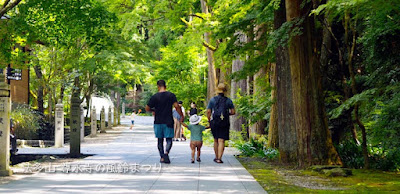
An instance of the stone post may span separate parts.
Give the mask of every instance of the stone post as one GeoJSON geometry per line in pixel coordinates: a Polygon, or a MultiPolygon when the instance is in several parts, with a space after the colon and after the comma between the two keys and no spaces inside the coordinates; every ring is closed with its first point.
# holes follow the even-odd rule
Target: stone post
{"type": "Polygon", "coordinates": [[[82,103],[80,106],[80,113],[81,121],[80,119],[81,123],[80,121],[81,134],[80,132],[81,136],[80,136],[81,138],[81,142],[84,142],[84,137],[85,129],[85,125],[84,127],[85,122],[84,109],[82,103]]]}
{"type": "MultiPolygon", "coordinates": [[[[3,80],[0,79],[0,176],[9,176],[13,173],[12,172],[9,167],[10,151],[10,119],[9,114],[11,109],[10,94],[9,85],[3,80]]],[[[5,77],[3,76],[5,75],[0,72],[0,76],[5,77]]]]}
{"type": "Polygon", "coordinates": [[[100,129],[100,133],[106,133],[105,126],[105,110],[104,105],[101,110],[100,117],[101,122],[100,129]]]}
{"type": "Polygon", "coordinates": [[[91,132],[90,136],[93,137],[95,137],[97,133],[97,118],[95,106],[93,106],[93,108],[91,110],[91,132]]]}
{"type": "Polygon", "coordinates": [[[108,113],[108,123],[107,128],[110,129],[112,128],[112,111],[111,106],[109,106],[108,113]]]}
{"type": "Polygon", "coordinates": [[[56,103],[56,110],[55,115],[56,113],[55,124],[55,144],[54,146],[58,148],[64,146],[64,109],[61,98],[60,100],[59,98],[57,105],[56,103]]]}
{"type": "Polygon", "coordinates": [[[125,118],[125,104],[123,101],[122,106],[122,118],[125,118]]]}
{"type": "Polygon", "coordinates": [[[70,127],[71,128],[70,135],[70,153],[71,157],[79,157],[80,155],[81,135],[81,106],[80,108],[81,101],[79,95],[79,93],[74,92],[71,98],[71,102],[70,127]]]}
{"type": "Polygon", "coordinates": [[[116,127],[117,125],[118,110],[117,107],[114,107],[114,112],[113,113],[114,119],[113,126],[116,127]]]}

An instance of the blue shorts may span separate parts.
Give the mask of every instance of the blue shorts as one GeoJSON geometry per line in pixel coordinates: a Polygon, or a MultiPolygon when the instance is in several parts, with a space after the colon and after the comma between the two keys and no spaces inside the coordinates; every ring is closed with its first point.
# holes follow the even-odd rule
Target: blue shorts
{"type": "Polygon", "coordinates": [[[174,136],[174,129],[169,127],[165,124],[154,124],[154,130],[156,139],[157,138],[173,138],[174,136]]]}
{"type": "Polygon", "coordinates": [[[131,124],[134,125],[134,120],[131,120],[131,124]]]}

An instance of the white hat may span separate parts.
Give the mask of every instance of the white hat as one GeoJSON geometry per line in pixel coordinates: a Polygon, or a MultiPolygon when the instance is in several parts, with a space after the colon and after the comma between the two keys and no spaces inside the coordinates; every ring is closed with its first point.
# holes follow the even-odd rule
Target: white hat
{"type": "Polygon", "coordinates": [[[196,114],[192,115],[189,120],[189,121],[191,125],[195,125],[199,123],[201,120],[201,116],[199,116],[196,114]]]}

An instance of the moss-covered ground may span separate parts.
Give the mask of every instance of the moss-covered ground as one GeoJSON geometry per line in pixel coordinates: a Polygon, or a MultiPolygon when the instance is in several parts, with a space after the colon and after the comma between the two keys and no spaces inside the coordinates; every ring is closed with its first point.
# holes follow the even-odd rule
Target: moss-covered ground
{"type": "Polygon", "coordinates": [[[242,164],[254,177],[268,193],[400,193],[400,173],[357,169],[352,169],[354,175],[347,177],[329,177],[310,170],[300,170],[293,167],[272,163],[259,158],[239,157],[237,158],[242,164]]]}

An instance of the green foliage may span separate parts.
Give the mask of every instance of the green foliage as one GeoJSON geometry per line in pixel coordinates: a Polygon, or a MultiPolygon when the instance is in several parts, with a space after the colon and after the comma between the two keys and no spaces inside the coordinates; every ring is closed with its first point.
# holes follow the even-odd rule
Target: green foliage
{"type": "Polygon", "coordinates": [[[266,136],[258,136],[252,137],[247,141],[243,139],[243,134],[238,132],[231,131],[231,136],[229,142],[230,145],[236,148],[241,152],[241,156],[251,157],[255,157],[264,158],[270,160],[277,160],[279,157],[279,151],[276,149],[270,148],[266,146],[267,144],[267,140],[266,136]]]}
{"type": "Polygon", "coordinates": [[[348,110],[354,106],[356,104],[362,102],[367,102],[373,98],[377,90],[375,89],[369,89],[371,90],[366,90],[359,94],[357,94],[352,97],[346,101],[338,107],[332,110],[329,114],[331,115],[331,119],[335,119],[339,117],[344,111],[348,110]]]}
{"type": "Polygon", "coordinates": [[[178,39],[170,43],[168,46],[161,49],[161,60],[157,61],[153,61],[154,76],[150,79],[152,83],[156,83],[157,79],[162,79],[166,81],[168,90],[176,94],[178,100],[184,101],[184,107],[188,107],[193,100],[197,104],[201,104],[204,102],[206,95],[206,80],[205,80],[207,64],[205,62],[205,56],[200,53],[204,51],[202,47],[197,47],[196,44],[201,44],[197,41],[193,41],[188,37],[186,38],[178,39]]]}
{"type": "Polygon", "coordinates": [[[216,54],[215,54],[217,62],[216,63],[218,67],[229,69],[230,65],[222,66],[219,64],[231,64],[233,60],[240,58],[246,62],[242,70],[234,73],[231,77],[238,79],[245,79],[248,75],[253,75],[259,71],[259,69],[274,61],[274,56],[275,40],[276,34],[271,33],[273,30],[273,15],[275,7],[275,1],[260,1],[256,0],[252,1],[243,1],[233,0],[228,3],[223,0],[212,3],[215,16],[210,19],[215,20],[214,24],[219,24],[212,27],[212,31],[215,39],[220,40],[216,54]]]}
{"type": "Polygon", "coordinates": [[[140,100],[139,104],[144,107],[146,106],[150,99],[152,95],[156,93],[157,91],[156,85],[154,84],[155,85],[148,84],[144,84],[143,87],[144,88],[146,89],[140,93],[140,100]]]}
{"type": "Polygon", "coordinates": [[[344,164],[345,167],[356,168],[362,168],[364,165],[364,161],[362,151],[362,147],[359,145],[358,145],[351,141],[344,141],[344,142],[336,146],[337,151],[344,164]]]}
{"type": "Polygon", "coordinates": [[[241,95],[240,89],[238,90],[236,96],[238,97],[234,101],[236,107],[237,112],[247,120],[250,121],[249,125],[253,124],[260,120],[269,120],[270,114],[270,109],[274,101],[270,96],[272,89],[269,85],[264,83],[267,81],[266,77],[255,81],[260,89],[256,94],[250,95],[241,95]]]}
{"type": "MultiPolygon", "coordinates": [[[[328,108],[336,107],[329,111],[332,120],[342,120],[346,128],[358,127],[354,120],[353,107],[359,105],[359,115],[366,128],[368,147],[372,168],[388,170],[399,170],[398,157],[399,139],[400,135],[398,131],[400,127],[400,121],[397,116],[400,110],[398,85],[400,78],[400,71],[398,67],[400,58],[398,54],[400,50],[399,37],[400,28],[398,24],[400,20],[400,10],[399,1],[393,1],[377,0],[373,1],[355,0],[329,0],[311,12],[316,15],[320,22],[326,22],[331,28],[333,33],[339,44],[337,49],[342,51],[344,60],[349,57],[351,45],[350,36],[355,35],[355,47],[352,67],[355,74],[357,94],[346,94],[339,90],[326,92],[332,96],[326,101],[328,108]]],[[[350,139],[345,137],[341,141],[338,147],[339,154],[344,157],[343,161],[350,166],[358,168],[362,159],[361,150],[359,146],[348,143],[350,139]]],[[[338,77],[336,82],[328,86],[334,88],[338,85],[342,87],[351,87],[349,81],[338,77]]],[[[349,72],[340,71],[345,77],[349,72]]],[[[330,63],[337,63],[335,58],[330,63]]],[[[348,66],[348,60],[344,64],[348,66]]]]}
{"type": "MultiPolygon", "coordinates": [[[[370,162],[371,168],[383,170],[388,171],[400,171],[400,151],[398,147],[393,147],[390,149],[385,148],[381,146],[371,146],[370,144],[368,152],[370,156],[370,162]]],[[[336,148],[343,162],[346,167],[355,168],[359,169],[364,167],[364,161],[362,151],[362,146],[358,145],[351,141],[346,141],[336,146],[336,148]]]]}
{"type": "Polygon", "coordinates": [[[33,113],[29,106],[25,105],[19,105],[14,108],[13,109],[10,116],[11,116],[15,125],[15,133],[17,138],[20,139],[25,139],[29,140],[32,139],[36,139],[38,138],[38,134],[40,127],[40,121],[41,119],[39,115],[33,113]]]}

